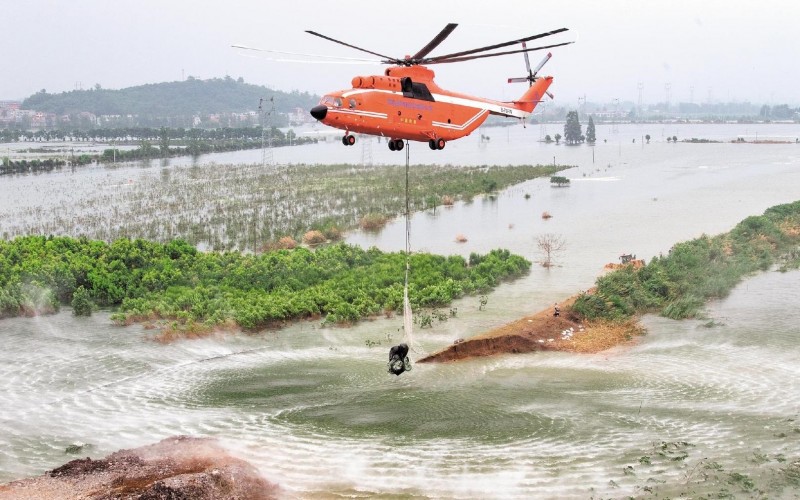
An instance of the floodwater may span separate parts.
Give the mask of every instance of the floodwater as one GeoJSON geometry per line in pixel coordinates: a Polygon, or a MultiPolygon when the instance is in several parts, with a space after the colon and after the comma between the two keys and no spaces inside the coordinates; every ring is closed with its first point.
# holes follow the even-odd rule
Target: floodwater
{"type": "MultiPolygon", "coordinates": [[[[679,322],[646,316],[647,334],[637,344],[594,355],[547,353],[501,356],[443,365],[418,365],[398,378],[386,373],[387,348],[400,340],[401,318],[368,320],[352,328],[323,328],[316,322],[304,322],[279,331],[158,344],[140,327],[113,327],[106,312],[74,319],[67,308],[56,316],[0,320],[0,482],[37,474],[80,456],[100,457],[118,449],[144,445],[178,433],[215,437],[284,488],[285,497],[571,498],[721,494],[796,498],[800,487],[793,463],[800,460],[800,311],[800,272],[766,272],[743,281],[728,298],[707,305],[707,319],[679,322]],[[86,445],[78,456],[64,453],[73,443],[86,445]]],[[[726,231],[743,218],[800,197],[800,144],[668,144],[666,135],[728,140],[741,136],[782,137],[800,134],[799,126],[713,125],[619,125],[598,127],[599,145],[572,147],[538,144],[541,127],[484,130],[492,139],[485,145],[470,137],[433,153],[425,145],[411,144],[412,163],[496,164],[553,162],[577,165],[564,173],[573,180],[569,188],[551,188],[546,180],[529,181],[497,195],[414,215],[411,225],[412,249],[462,255],[502,247],[537,261],[536,238],[545,233],[561,235],[567,244],[553,268],[534,267],[527,277],[499,286],[481,311],[477,296],[456,301],[457,316],[414,333],[427,352],[546,307],[591,285],[604,264],[627,252],[649,260],[680,240],[726,231]],[[651,144],[642,144],[642,135],[651,134],[651,144]]],[[[0,215],[13,203],[55,203],[45,196],[30,200],[36,189],[55,193],[69,185],[74,198],[96,183],[135,181],[181,163],[90,169],[0,179],[0,215]]],[[[331,143],[274,150],[275,161],[301,163],[360,162],[368,150],[331,143]]],[[[404,222],[396,221],[379,234],[353,233],[348,242],[390,250],[404,249],[404,222]]],[[[199,159],[201,169],[236,161],[261,162],[261,151],[230,153],[199,159]]],[[[405,158],[376,143],[371,152],[374,163],[400,162],[405,158]]]]}

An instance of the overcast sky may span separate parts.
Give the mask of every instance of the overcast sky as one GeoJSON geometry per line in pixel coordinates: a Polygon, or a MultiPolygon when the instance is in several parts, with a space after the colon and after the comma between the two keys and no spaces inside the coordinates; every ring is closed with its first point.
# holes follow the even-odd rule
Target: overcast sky
{"type": "MultiPolygon", "coordinates": [[[[643,103],[664,102],[669,84],[669,102],[748,101],[759,104],[800,104],[800,2],[767,0],[756,2],[709,0],[502,1],[449,0],[359,1],[186,0],[73,0],[69,1],[1,0],[2,38],[0,45],[0,99],[20,99],[45,88],[50,93],[90,87],[118,88],[181,79],[190,75],[202,79],[229,76],[280,90],[318,93],[350,87],[352,76],[383,73],[381,65],[304,64],[273,61],[230,47],[234,44],[305,53],[355,57],[371,57],[304,33],[307,28],[379,53],[400,57],[417,52],[450,21],[460,25],[431,55],[443,54],[509,40],[562,27],[571,31],[545,39],[554,42],[577,40],[573,45],[557,48],[542,73],[555,76],[551,89],[558,103],[575,106],[583,95],[589,102],[638,101],[641,82],[643,103]]],[[[525,76],[523,55],[515,54],[497,58],[432,66],[442,87],[479,96],[510,100],[522,94],[525,84],[506,84],[507,77],[525,76]]],[[[545,54],[531,53],[533,65],[545,54]]]]}

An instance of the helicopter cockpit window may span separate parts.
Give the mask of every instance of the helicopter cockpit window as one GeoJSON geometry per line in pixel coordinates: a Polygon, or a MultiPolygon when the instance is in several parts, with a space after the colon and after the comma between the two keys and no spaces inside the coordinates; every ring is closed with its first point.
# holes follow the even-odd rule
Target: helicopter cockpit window
{"type": "Polygon", "coordinates": [[[355,99],[350,99],[349,102],[349,108],[353,109],[356,108],[356,103],[355,99]]]}
{"type": "Polygon", "coordinates": [[[337,107],[341,107],[342,105],[342,99],[338,97],[334,98],[334,105],[337,107]]]}
{"type": "Polygon", "coordinates": [[[333,98],[329,96],[325,96],[321,99],[320,104],[323,105],[329,105],[333,104],[333,98]]]}

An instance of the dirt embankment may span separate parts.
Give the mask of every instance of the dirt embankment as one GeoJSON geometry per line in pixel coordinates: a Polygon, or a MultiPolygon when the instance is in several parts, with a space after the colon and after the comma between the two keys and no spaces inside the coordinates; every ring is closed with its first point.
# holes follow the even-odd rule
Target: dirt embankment
{"type": "Polygon", "coordinates": [[[444,362],[476,357],[513,353],[526,353],[538,351],[560,351],[586,353],[596,353],[627,342],[631,342],[635,337],[644,333],[644,329],[634,320],[622,323],[594,322],[583,322],[570,308],[578,296],[574,296],[558,304],[560,315],[554,316],[555,306],[507,324],[480,335],[457,342],[419,360],[417,362],[444,362]]]}
{"type": "Polygon", "coordinates": [[[0,485],[0,499],[87,499],[100,500],[121,499],[154,500],[159,499],[182,500],[240,499],[264,500],[277,498],[279,488],[261,477],[253,466],[230,455],[211,439],[178,436],[166,439],[152,445],[116,452],[103,459],[94,460],[90,458],[73,460],[40,476],[16,481],[0,485]]]}

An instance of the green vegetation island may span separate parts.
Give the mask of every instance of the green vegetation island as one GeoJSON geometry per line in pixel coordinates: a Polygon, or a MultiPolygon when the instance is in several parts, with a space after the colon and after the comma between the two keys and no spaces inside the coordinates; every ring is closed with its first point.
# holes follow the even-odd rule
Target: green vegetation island
{"type": "MultiPolygon", "coordinates": [[[[571,352],[594,353],[628,342],[645,333],[638,319],[645,314],[658,314],[672,319],[703,318],[702,308],[707,301],[726,297],[736,284],[747,276],[774,268],[782,272],[800,267],[800,201],[768,208],[763,215],[747,217],[729,232],[712,237],[704,235],[699,238],[674,245],[667,255],[657,256],[641,267],[631,263],[598,278],[594,287],[558,304],[561,313],[556,316],[551,308],[517,320],[457,344],[451,345],[418,361],[438,362],[508,353],[519,353],[549,350],[571,352]]],[[[714,320],[707,320],[705,327],[715,327],[714,320]]]]}
{"type": "Polygon", "coordinates": [[[655,257],[643,267],[625,266],[599,278],[592,293],[580,294],[572,309],[585,319],[623,320],[646,313],[656,313],[672,319],[692,318],[697,317],[706,301],[725,297],[743,278],[756,272],[769,270],[774,266],[783,272],[800,267],[800,201],[768,208],[763,215],[749,217],[740,222],[729,232],[714,236],[704,236],[674,245],[667,255],[655,257]]]}
{"type": "MultiPolygon", "coordinates": [[[[257,330],[305,318],[323,318],[325,324],[347,324],[368,317],[402,310],[406,254],[402,252],[389,253],[340,243],[311,250],[306,248],[272,251],[257,255],[234,252],[200,252],[180,239],[165,244],[138,240],[120,239],[110,244],[84,238],[31,236],[0,243],[0,317],[56,313],[62,304],[72,304],[74,314],[90,314],[92,305],[118,308],[112,319],[122,324],[138,321],[171,320],[166,329],[191,334],[226,326],[257,330]]],[[[444,257],[423,253],[410,255],[409,299],[413,307],[444,306],[465,294],[487,292],[503,280],[521,276],[530,269],[530,262],[505,250],[494,250],[485,255],[472,254],[468,261],[459,256],[444,257]]]]}

